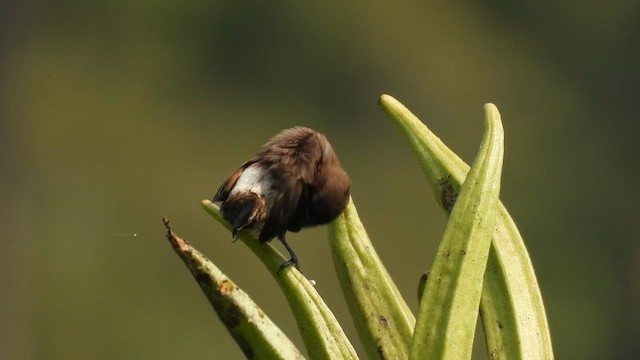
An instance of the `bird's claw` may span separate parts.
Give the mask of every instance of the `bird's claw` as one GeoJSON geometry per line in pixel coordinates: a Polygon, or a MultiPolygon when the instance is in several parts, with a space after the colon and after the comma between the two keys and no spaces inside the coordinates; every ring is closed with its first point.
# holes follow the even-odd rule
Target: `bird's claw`
{"type": "Polygon", "coordinates": [[[300,270],[299,264],[297,258],[292,258],[286,261],[287,262],[282,263],[277,271],[277,274],[279,274],[285,269],[288,267],[293,265],[299,272],[300,270]]]}

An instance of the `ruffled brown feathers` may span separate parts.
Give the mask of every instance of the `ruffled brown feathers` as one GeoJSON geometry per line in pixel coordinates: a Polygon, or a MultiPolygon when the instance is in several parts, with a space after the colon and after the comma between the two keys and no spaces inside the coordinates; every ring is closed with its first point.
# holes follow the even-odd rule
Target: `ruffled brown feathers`
{"type": "Polygon", "coordinates": [[[293,258],[282,266],[297,264],[297,258],[285,240],[286,231],[296,232],[304,227],[328,223],[337,217],[345,208],[350,195],[350,180],[325,136],[311,129],[303,127],[296,127],[282,131],[265,144],[265,149],[246,162],[221,185],[213,200],[221,203],[222,214],[233,226],[234,231],[246,229],[259,231],[259,241],[267,242],[278,236],[291,254],[293,258]]]}

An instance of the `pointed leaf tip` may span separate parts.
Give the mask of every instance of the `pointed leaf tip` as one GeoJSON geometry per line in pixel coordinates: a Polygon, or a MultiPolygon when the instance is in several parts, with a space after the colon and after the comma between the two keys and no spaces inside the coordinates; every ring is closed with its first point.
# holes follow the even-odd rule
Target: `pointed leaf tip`
{"type": "Polygon", "coordinates": [[[432,266],[430,277],[438,280],[427,280],[422,297],[414,336],[410,351],[410,359],[459,359],[470,358],[478,313],[485,270],[497,216],[503,153],[503,135],[499,116],[487,108],[486,127],[479,151],[468,175],[462,186],[457,200],[452,210],[438,250],[438,255],[432,266]]]}
{"type": "MultiPolygon", "coordinates": [[[[492,359],[553,359],[553,349],[543,301],[534,270],[523,240],[513,220],[504,206],[500,202],[497,222],[485,276],[481,307],[483,325],[486,336],[486,344],[492,359]]],[[[408,141],[419,161],[439,203],[449,214],[458,195],[459,189],[469,171],[469,166],[450,149],[409,111],[398,101],[387,95],[382,95],[379,102],[382,109],[399,128],[408,141]]],[[[485,119],[500,118],[497,108],[489,102],[485,107],[485,119]]]]}

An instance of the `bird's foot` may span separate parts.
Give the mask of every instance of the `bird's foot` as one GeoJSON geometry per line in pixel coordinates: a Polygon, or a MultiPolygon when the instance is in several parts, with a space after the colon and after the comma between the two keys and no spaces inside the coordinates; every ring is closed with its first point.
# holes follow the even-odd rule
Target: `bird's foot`
{"type": "Polygon", "coordinates": [[[296,258],[292,258],[280,265],[279,269],[277,271],[278,275],[279,274],[285,269],[288,267],[293,265],[299,272],[300,270],[299,263],[297,257],[296,258]]]}

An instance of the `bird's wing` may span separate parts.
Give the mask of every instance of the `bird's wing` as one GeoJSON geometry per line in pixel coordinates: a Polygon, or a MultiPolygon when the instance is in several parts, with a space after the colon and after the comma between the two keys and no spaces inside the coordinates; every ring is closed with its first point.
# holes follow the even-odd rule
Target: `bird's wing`
{"type": "Polygon", "coordinates": [[[323,152],[321,134],[302,128],[295,128],[288,131],[299,132],[292,134],[286,134],[285,141],[276,136],[266,145],[270,147],[269,155],[265,154],[264,160],[269,162],[274,174],[281,180],[280,187],[278,194],[271,209],[270,214],[261,232],[260,241],[265,242],[288,231],[299,231],[301,227],[301,219],[305,219],[309,216],[308,209],[309,196],[313,189],[318,167],[322,160],[323,152]],[[292,135],[296,136],[295,141],[291,141],[292,135]]]}

